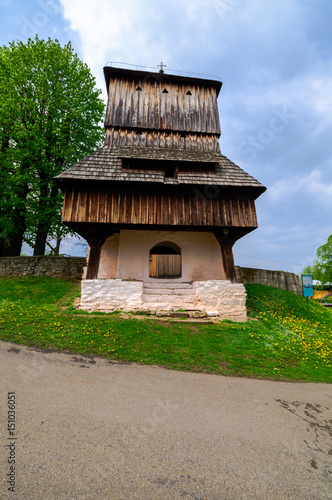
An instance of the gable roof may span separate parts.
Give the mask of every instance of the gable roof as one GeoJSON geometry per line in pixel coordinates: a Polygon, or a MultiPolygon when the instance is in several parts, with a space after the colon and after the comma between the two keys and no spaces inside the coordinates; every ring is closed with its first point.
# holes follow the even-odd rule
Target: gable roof
{"type": "Polygon", "coordinates": [[[60,187],[69,180],[127,182],[139,182],[184,185],[214,185],[222,187],[235,187],[254,188],[258,196],[266,190],[263,185],[222,154],[208,151],[188,150],[165,148],[153,148],[129,146],[118,147],[104,146],[78,162],[62,173],[55,177],[55,181],[60,187]],[[164,162],[169,162],[188,165],[191,161],[193,166],[200,163],[202,168],[185,171],[179,170],[177,178],[166,178],[161,166],[164,162]],[[152,167],[148,169],[124,168],[123,163],[124,159],[147,160],[152,167]],[[153,159],[158,162],[153,169],[153,159]]]}

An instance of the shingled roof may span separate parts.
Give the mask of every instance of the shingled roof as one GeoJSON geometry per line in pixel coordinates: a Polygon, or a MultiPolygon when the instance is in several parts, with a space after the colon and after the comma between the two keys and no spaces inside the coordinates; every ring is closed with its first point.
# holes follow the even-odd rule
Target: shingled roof
{"type": "Polygon", "coordinates": [[[221,187],[239,187],[254,188],[257,192],[257,196],[266,190],[264,186],[222,154],[202,151],[159,148],[148,148],[131,146],[117,147],[103,146],[54,178],[60,187],[65,180],[103,181],[140,182],[185,185],[217,185],[221,187]],[[155,167],[143,170],[123,168],[123,160],[130,159],[148,160],[150,164],[154,160],[158,161],[155,167]],[[176,162],[180,167],[177,178],[167,178],[161,168],[162,162],[176,162]],[[185,171],[181,172],[181,163],[189,165],[191,161],[193,165],[201,164],[199,171],[185,171]]]}

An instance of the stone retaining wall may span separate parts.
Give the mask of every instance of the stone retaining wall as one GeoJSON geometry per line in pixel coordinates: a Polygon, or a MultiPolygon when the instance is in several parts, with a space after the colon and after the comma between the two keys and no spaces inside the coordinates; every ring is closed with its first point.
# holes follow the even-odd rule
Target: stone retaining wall
{"type": "Polygon", "coordinates": [[[290,272],[266,270],[250,268],[245,268],[236,266],[236,273],[238,282],[246,284],[261,284],[282,289],[288,291],[290,291],[298,295],[302,296],[302,286],[301,279],[295,274],[290,272]]]}
{"type": "MultiPolygon", "coordinates": [[[[65,257],[38,256],[34,257],[0,257],[0,276],[45,276],[52,277],[54,276],[66,279],[81,279],[83,272],[83,267],[86,266],[86,258],[82,257],[65,257]]],[[[302,287],[301,280],[296,274],[282,271],[275,271],[240,267],[236,265],[236,271],[238,282],[245,284],[264,284],[270,286],[279,288],[293,292],[301,296],[302,294],[302,287]]]]}
{"type": "Polygon", "coordinates": [[[23,257],[20,256],[16,257],[0,257],[0,276],[4,276],[8,277],[15,276],[38,276],[57,277],[65,279],[81,279],[83,272],[83,267],[86,266],[86,258],[78,257],[59,257],[49,256],[23,257]]]}

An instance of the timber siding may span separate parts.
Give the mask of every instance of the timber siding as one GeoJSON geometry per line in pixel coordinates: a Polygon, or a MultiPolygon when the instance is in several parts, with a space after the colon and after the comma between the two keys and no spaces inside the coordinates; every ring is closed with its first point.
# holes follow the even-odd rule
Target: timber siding
{"type": "Polygon", "coordinates": [[[217,98],[222,82],[210,81],[208,86],[205,80],[190,78],[184,78],[162,74],[149,74],[136,72],[134,80],[131,73],[113,68],[106,67],[104,71],[108,87],[108,102],[105,119],[105,127],[110,126],[115,127],[156,130],[189,131],[197,133],[216,134],[220,137],[220,126],[217,102],[217,98]]]}
{"type": "Polygon", "coordinates": [[[105,145],[120,146],[125,146],[130,145],[151,148],[179,148],[186,151],[195,150],[208,151],[220,153],[219,139],[219,135],[214,135],[190,133],[183,134],[179,132],[152,130],[142,130],[138,131],[133,129],[126,130],[117,128],[107,127],[106,134],[105,145]]]}
{"type": "Polygon", "coordinates": [[[81,183],[79,187],[70,185],[66,188],[62,219],[66,223],[102,223],[107,224],[179,226],[218,227],[257,228],[257,221],[254,200],[248,196],[223,193],[213,198],[195,193],[191,190],[183,190],[174,192],[174,190],[161,190],[153,192],[148,189],[131,189],[126,186],[99,184],[81,183]]]}

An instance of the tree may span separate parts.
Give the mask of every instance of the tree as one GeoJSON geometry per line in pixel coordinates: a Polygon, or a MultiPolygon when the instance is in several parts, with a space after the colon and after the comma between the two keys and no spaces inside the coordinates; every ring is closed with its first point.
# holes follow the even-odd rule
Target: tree
{"type": "Polygon", "coordinates": [[[332,285],[332,233],[328,238],[326,243],[318,248],[316,253],[316,257],[317,257],[314,261],[313,269],[315,278],[323,284],[328,285],[332,285]]]}
{"type": "Polygon", "coordinates": [[[100,96],[101,91],[95,88],[95,80],[86,64],[83,63],[73,51],[70,43],[62,47],[57,40],[39,40],[37,36],[34,40],[29,39],[26,44],[22,42],[14,42],[0,48],[0,250],[0,255],[19,255],[24,239],[34,247],[34,255],[44,255],[47,236],[62,235],[70,231],[61,226],[60,218],[63,196],[53,182],[53,177],[90,153],[102,144],[104,133],[101,123],[104,111],[104,104],[100,96]]]}
{"type": "Polygon", "coordinates": [[[318,248],[316,252],[316,257],[317,257],[314,261],[312,266],[309,265],[304,268],[302,274],[311,274],[315,280],[319,281],[325,285],[332,285],[332,235],[330,235],[327,240],[327,243],[318,248]]]}
{"type": "Polygon", "coordinates": [[[302,274],[312,275],[314,280],[315,279],[317,279],[314,276],[314,271],[313,266],[309,265],[307,265],[303,270],[302,274]]]}

